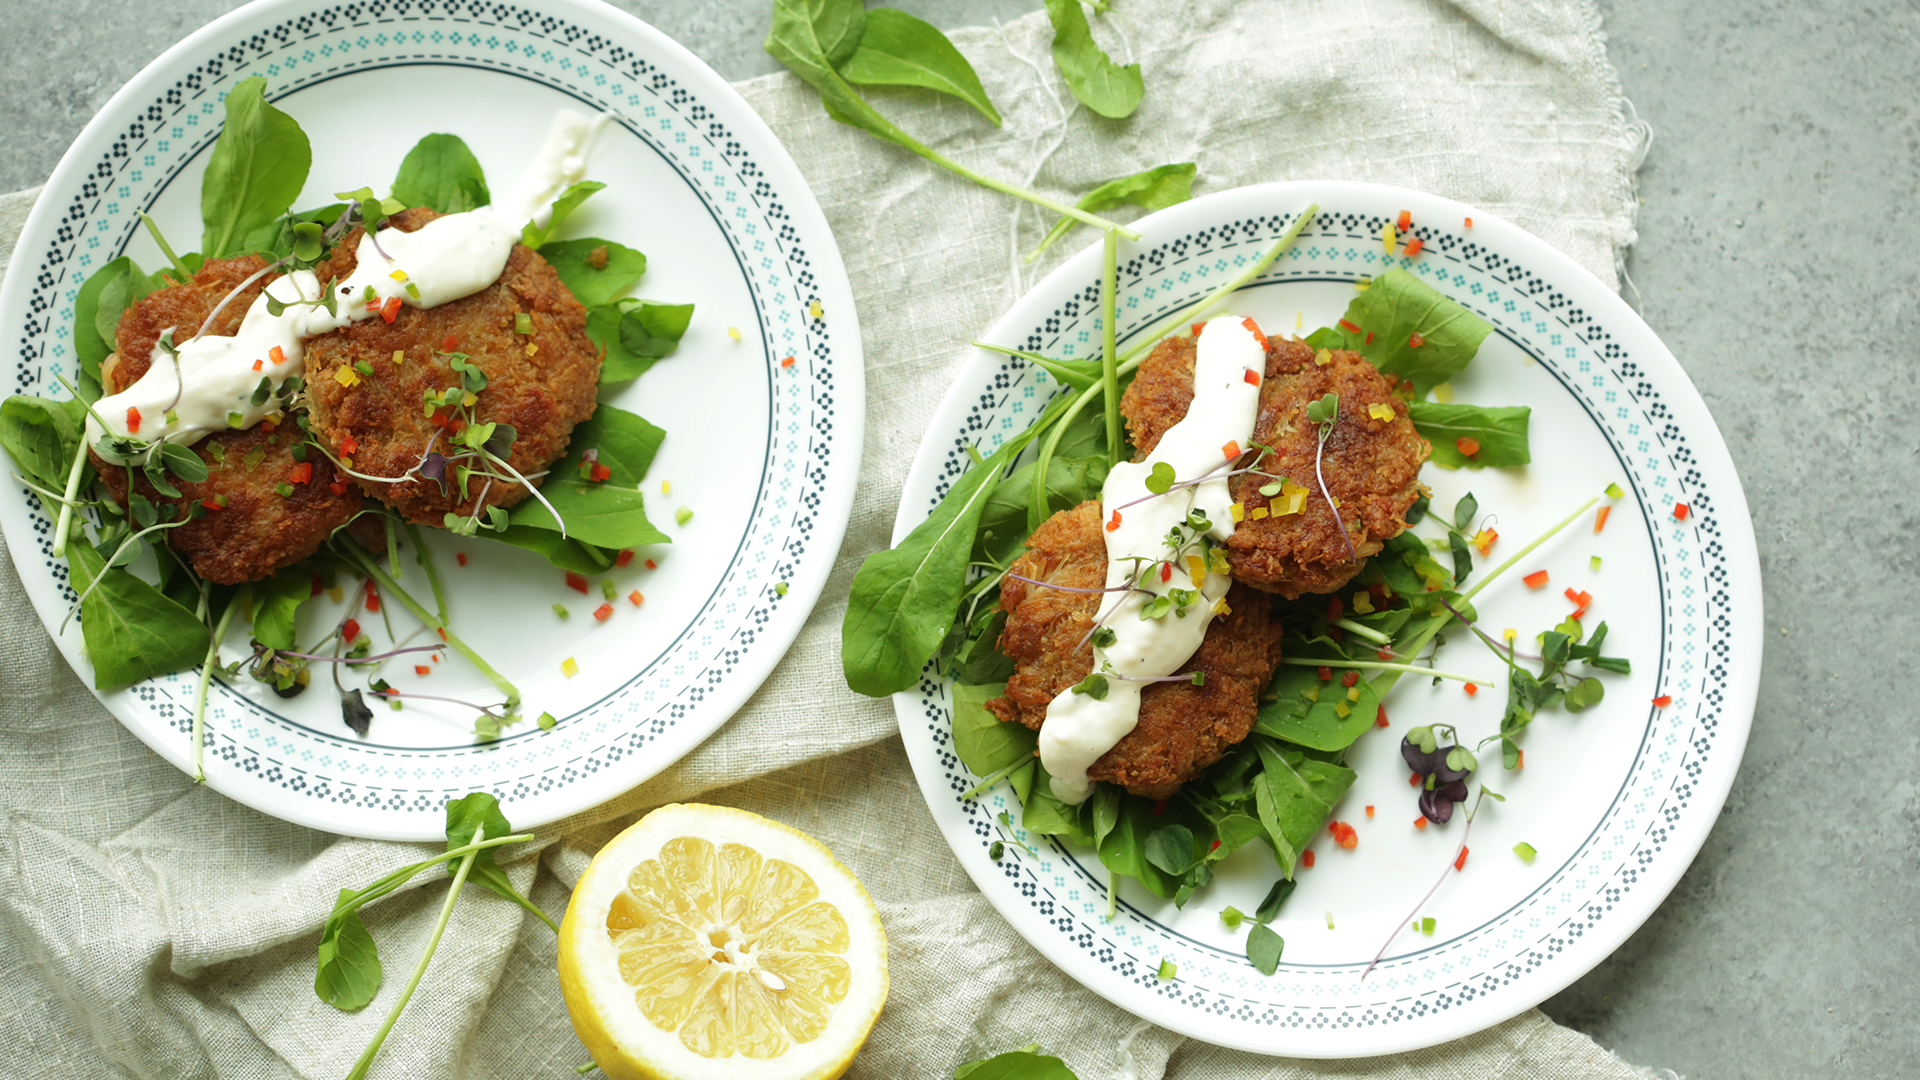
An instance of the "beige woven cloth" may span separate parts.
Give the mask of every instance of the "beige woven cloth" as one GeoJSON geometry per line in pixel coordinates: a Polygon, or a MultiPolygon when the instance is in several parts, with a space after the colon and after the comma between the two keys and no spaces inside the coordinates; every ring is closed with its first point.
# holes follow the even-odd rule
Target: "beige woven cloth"
{"type": "MultiPolygon", "coordinates": [[[[540,830],[546,846],[509,864],[517,883],[553,913],[595,849],[645,807],[696,796],[751,808],[821,837],[880,900],[890,939],[893,997],[852,1077],[945,1077],[959,1062],[1038,1041],[1089,1080],[1221,1077],[1631,1077],[1640,1073],[1534,1011],[1479,1035],[1414,1055],[1344,1062],[1285,1061],[1214,1049],[1137,1021],[1061,975],[988,908],[941,840],[911,778],[888,703],[853,696],[838,678],[838,629],[854,567],[887,540],[906,467],[967,343],[1052,263],[1016,272],[1014,259],[1044,228],[1036,214],[825,117],[812,93],[784,73],[739,85],[792,151],[824,207],[847,261],[863,325],[870,402],[861,488],[833,579],[798,643],[763,688],[719,734],[650,782],[587,815],[540,830]]],[[[1608,280],[1632,236],[1634,143],[1591,0],[1221,0],[1181,5],[1123,4],[1098,30],[1114,52],[1143,62],[1147,102],[1130,122],[1110,122],[1073,107],[1052,69],[1042,17],[954,35],[1007,119],[997,132],[964,107],[922,92],[875,93],[876,103],[903,128],[974,168],[1068,198],[1102,180],[1166,162],[1197,161],[1202,192],[1285,178],[1347,178],[1401,184],[1465,200],[1522,224],[1608,280]]],[[[10,1077],[340,1077],[366,1043],[403,979],[358,1015],[339,1014],[313,996],[314,944],[335,892],[421,856],[417,846],[341,839],[277,821],[194,785],[120,728],[58,656],[0,552],[0,1041],[10,1077]]],[[[554,935],[506,902],[474,889],[460,904],[424,983],[373,1070],[376,1077],[566,1077],[587,1056],[573,1039],[556,986],[554,935]]],[[[447,886],[439,876],[367,912],[391,973],[418,956],[447,886]]],[[[0,258],[8,253],[34,192],[0,198],[0,258]]]]}

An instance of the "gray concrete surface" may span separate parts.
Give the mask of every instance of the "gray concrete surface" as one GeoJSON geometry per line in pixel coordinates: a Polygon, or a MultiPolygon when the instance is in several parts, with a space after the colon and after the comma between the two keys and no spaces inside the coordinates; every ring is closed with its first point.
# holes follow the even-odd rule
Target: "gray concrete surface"
{"type": "MultiPolygon", "coordinates": [[[[1920,461],[1920,214],[1920,6],[1908,2],[1600,0],[1627,95],[1657,132],[1641,178],[1640,240],[1628,264],[1645,317],[1680,357],[1724,431],[1751,501],[1764,569],[1769,641],[1759,707],[1745,763],[1721,821],[1675,893],[1619,952],[1544,1008],[1632,1061],[1702,1080],[1756,1077],[1896,1078],[1920,1075],[1920,707],[1907,685],[1920,606],[1920,502],[1912,476],[1920,461]]],[[[215,0],[73,0],[54,6],[5,0],[0,28],[0,191],[40,183],[83,124],[125,78],[171,43],[233,5],[215,0]]],[[[761,49],[766,0],[718,0],[649,4],[621,1],[736,80],[776,69],[761,49]]],[[[945,27],[1016,17],[1038,0],[920,0],[899,5],[945,27]]]]}

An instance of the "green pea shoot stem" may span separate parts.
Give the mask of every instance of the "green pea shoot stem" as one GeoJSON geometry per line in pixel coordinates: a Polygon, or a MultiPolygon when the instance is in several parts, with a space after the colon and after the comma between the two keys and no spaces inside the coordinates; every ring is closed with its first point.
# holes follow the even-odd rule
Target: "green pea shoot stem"
{"type": "Polygon", "coordinates": [[[435,601],[436,611],[443,625],[448,618],[447,607],[440,579],[429,552],[416,525],[410,522],[405,525],[408,534],[415,546],[417,563],[424,569],[435,601]]]}
{"type": "Polygon", "coordinates": [[[1498,686],[1498,683],[1487,679],[1443,671],[1424,666],[1389,662],[1286,657],[1280,662],[1287,665],[1307,667],[1321,667],[1392,672],[1396,675],[1410,673],[1491,687],[1498,686]]]}
{"type": "Polygon", "coordinates": [[[461,639],[450,630],[444,621],[418,603],[363,553],[344,543],[337,548],[364,572],[378,582],[382,591],[398,599],[414,616],[433,630],[443,635],[446,643],[465,658],[504,694],[509,708],[517,706],[521,700],[517,687],[498,672],[461,639]]]}
{"type": "MultiPolygon", "coordinates": [[[[434,954],[449,921],[452,910],[477,856],[477,851],[469,851],[462,859],[444,902],[434,929],[426,948],[403,991],[370,1044],[357,1061],[346,1080],[362,1080],[393,1026],[421,980],[434,954]]],[[[475,829],[473,836],[476,843],[484,838],[484,825],[475,829]]]]}
{"type": "Polygon", "coordinates": [[[197,685],[194,707],[190,754],[194,780],[198,785],[206,782],[204,770],[204,733],[205,711],[213,670],[218,664],[219,650],[235,610],[241,605],[237,595],[230,599],[212,635],[197,685]]]}
{"type": "MultiPolygon", "coordinates": [[[[1117,273],[1118,233],[1108,229],[1103,238],[1104,269],[1101,294],[1103,353],[1103,389],[1109,462],[1110,466],[1120,463],[1123,441],[1121,430],[1120,395],[1118,380],[1118,361],[1116,345],[1117,273]]],[[[1040,479],[1044,485],[1044,473],[1040,479]]]]}
{"type": "Polygon", "coordinates": [[[56,558],[65,558],[68,535],[72,522],[72,514],[87,457],[87,448],[83,437],[78,446],[68,475],[64,498],[61,504],[50,553],[56,558]]]}
{"type": "Polygon", "coordinates": [[[1532,552],[1547,540],[1571,524],[1599,501],[1599,495],[1589,499],[1564,519],[1517,552],[1465,593],[1461,598],[1468,602],[1501,574],[1532,552]]]}
{"type": "Polygon", "coordinates": [[[171,247],[152,218],[143,212],[140,217],[149,233],[166,256],[176,272],[180,274],[182,283],[192,282],[194,276],[171,247]]]}

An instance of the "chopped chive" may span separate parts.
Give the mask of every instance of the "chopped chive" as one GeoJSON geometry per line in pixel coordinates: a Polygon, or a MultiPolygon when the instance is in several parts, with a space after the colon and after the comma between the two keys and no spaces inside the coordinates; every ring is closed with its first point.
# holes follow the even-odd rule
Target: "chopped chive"
{"type": "Polygon", "coordinates": [[[618,594],[612,577],[601,578],[601,591],[605,600],[610,601],[614,600],[618,594]]]}
{"type": "Polygon", "coordinates": [[[240,428],[245,426],[245,418],[242,412],[236,411],[230,411],[227,415],[227,421],[230,428],[240,428]]]}
{"type": "Polygon", "coordinates": [[[570,613],[566,607],[559,603],[553,603],[552,608],[556,615],[563,619],[568,618],[570,613]]]}
{"type": "Polygon", "coordinates": [[[244,456],[243,461],[246,467],[250,470],[256,467],[264,460],[265,452],[264,448],[256,446],[244,456]]]}
{"type": "Polygon", "coordinates": [[[1523,841],[1513,847],[1514,852],[1524,863],[1532,864],[1538,852],[1529,844],[1523,841]]]}
{"type": "Polygon", "coordinates": [[[515,316],[514,332],[521,335],[530,335],[533,331],[530,315],[524,312],[518,312],[515,316]]]}
{"type": "Polygon", "coordinates": [[[416,284],[410,281],[405,283],[405,289],[411,299],[416,301],[420,301],[420,293],[416,284]]]}
{"type": "Polygon", "coordinates": [[[1335,924],[1332,912],[1329,910],[1325,912],[1325,919],[1328,930],[1331,930],[1335,929],[1335,924]]]}
{"type": "Polygon", "coordinates": [[[1158,969],[1157,977],[1162,980],[1172,980],[1176,978],[1177,972],[1177,966],[1171,959],[1163,958],[1158,969]]]}
{"type": "Polygon", "coordinates": [[[1623,489],[1616,483],[1610,483],[1604,491],[1611,498],[1616,499],[1621,498],[1624,494],[1623,489]]]}
{"type": "Polygon", "coordinates": [[[208,446],[210,455],[216,462],[223,463],[225,456],[225,451],[224,444],[212,442],[208,442],[208,446]]]}
{"type": "Polygon", "coordinates": [[[675,511],[675,517],[676,521],[679,525],[684,526],[690,521],[693,516],[693,511],[686,507],[682,506],[675,511]]]}
{"type": "Polygon", "coordinates": [[[1425,935],[1429,937],[1433,935],[1437,924],[1435,918],[1431,917],[1426,917],[1416,920],[1415,928],[1425,935]]]}
{"type": "Polygon", "coordinates": [[[1595,555],[1590,558],[1590,569],[1596,571],[1600,569],[1602,565],[1602,560],[1600,556],[1595,555]]]}
{"type": "Polygon", "coordinates": [[[551,730],[556,726],[557,722],[556,718],[549,712],[543,712],[537,719],[538,726],[543,730],[551,730]]]}
{"type": "Polygon", "coordinates": [[[164,422],[166,426],[172,426],[178,423],[178,410],[170,409],[164,413],[164,422]]]}
{"type": "Polygon", "coordinates": [[[789,587],[787,582],[782,581],[776,584],[775,589],[776,595],[783,596],[788,595],[789,587]]]}
{"type": "Polygon", "coordinates": [[[365,360],[355,361],[353,367],[363,375],[370,376],[374,374],[374,370],[371,364],[365,360]]]}
{"type": "Polygon", "coordinates": [[[284,481],[275,484],[273,490],[279,495],[283,497],[291,497],[294,493],[294,488],[292,484],[284,481]]]}
{"type": "Polygon", "coordinates": [[[1237,929],[1247,917],[1235,907],[1229,906],[1220,912],[1220,920],[1230,929],[1237,929]]]}

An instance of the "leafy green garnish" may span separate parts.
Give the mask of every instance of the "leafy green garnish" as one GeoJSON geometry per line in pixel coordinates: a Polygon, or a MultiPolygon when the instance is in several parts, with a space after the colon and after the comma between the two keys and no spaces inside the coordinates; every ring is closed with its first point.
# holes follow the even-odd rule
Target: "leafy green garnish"
{"type": "Polygon", "coordinates": [[[1115,119],[1127,118],[1138,108],[1144,93],[1144,84],[1139,63],[1123,66],[1114,63],[1096,43],[1080,0],[1046,0],[1045,6],[1054,30],[1052,56],[1074,96],[1100,115],[1115,119]]]}
{"type": "MultiPolygon", "coordinates": [[[[1076,202],[1078,208],[1092,212],[1099,212],[1124,204],[1136,205],[1150,211],[1161,209],[1189,200],[1197,167],[1193,162],[1163,165],[1109,181],[1097,187],[1076,202]]],[[[1045,251],[1079,223],[1072,218],[1063,216],[1050,230],[1027,259],[1033,259],[1045,251]]]]}
{"type": "Polygon", "coordinates": [[[1419,433],[1432,443],[1432,462],[1446,468],[1516,466],[1531,463],[1528,436],[1530,407],[1494,407],[1414,401],[1409,406],[1410,417],[1419,433]],[[1480,447],[1471,459],[1458,450],[1457,440],[1464,437],[1473,439],[1480,447]]]}
{"type": "Polygon", "coordinates": [[[960,1065],[954,1073],[955,1080],[1078,1080],[1077,1075],[1067,1067],[1061,1059],[1040,1054],[1035,1046],[960,1065]]]}
{"type": "Polygon", "coordinates": [[[976,108],[998,128],[1002,123],[971,64],[941,31],[924,21],[895,8],[878,8],[865,13],[865,25],[854,50],[837,69],[848,82],[868,86],[917,86],[954,96],[976,108]]]}
{"type": "Polygon", "coordinates": [[[539,247],[539,252],[549,263],[581,304],[591,309],[611,302],[638,282],[646,271],[647,261],[641,252],[597,237],[550,242],[539,247]]]}
{"type": "Polygon", "coordinates": [[[237,84],[225,97],[225,123],[208,162],[200,196],[204,230],[201,248],[212,259],[244,251],[243,238],[284,216],[305,183],[312,157],[308,137],[291,117],[264,101],[265,78],[253,75],[237,84]]]}
{"type": "MultiPolygon", "coordinates": [[[[565,522],[566,539],[583,544],[613,550],[671,541],[647,520],[642,493],[636,490],[666,433],[635,414],[602,404],[589,420],[575,427],[567,454],[576,460],[584,449],[598,450],[598,462],[611,470],[607,481],[585,482],[558,463],[540,490],[565,522]]],[[[531,498],[515,506],[509,515],[510,527],[500,538],[517,546],[544,547],[522,542],[521,527],[559,532],[562,527],[545,505],[531,498]]]]}
{"type": "Polygon", "coordinates": [[[646,372],[657,359],[667,356],[676,348],[690,323],[694,308],[693,304],[660,304],[629,298],[589,309],[587,321],[587,334],[606,350],[600,380],[604,384],[629,380],[646,372]]]}
{"type": "Polygon", "coordinates": [[[58,401],[26,395],[15,395],[0,402],[0,444],[11,456],[24,477],[40,487],[57,492],[66,486],[68,473],[84,435],[85,409],[77,400],[58,401]]]}
{"type": "Polygon", "coordinates": [[[1416,397],[1423,397],[1435,386],[1452,378],[1468,365],[1493,327],[1404,269],[1396,268],[1374,278],[1369,288],[1350,303],[1342,324],[1319,330],[1306,339],[1315,348],[1348,349],[1360,353],[1384,373],[1412,381],[1416,397]],[[1420,345],[1412,344],[1415,333],[1420,337],[1420,345]]]}
{"type": "Polygon", "coordinates": [[[952,687],[954,750],[968,769],[980,776],[990,776],[1008,767],[1032,761],[1038,733],[1022,725],[1002,722],[984,707],[985,702],[1001,695],[1006,685],[1002,683],[983,685],[956,684],[952,687]]]}
{"type": "Polygon", "coordinates": [[[1252,965],[1264,975],[1271,976],[1277,969],[1284,947],[1284,939],[1263,923],[1256,923],[1249,933],[1246,945],[1246,954],[1252,965]]]}
{"type": "Polygon", "coordinates": [[[452,134],[429,134],[420,140],[404,159],[392,187],[392,197],[411,207],[426,207],[444,214],[464,212],[490,204],[490,195],[482,168],[463,140],[452,134]]]}
{"type": "Polygon", "coordinates": [[[556,235],[563,221],[567,218],[591,195],[603,189],[607,185],[594,181],[581,181],[572,185],[554,201],[546,228],[537,228],[531,220],[523,228],[521,241],[529,247],[539,249],[556,235]]]}
{"type": "Polygon", "coordinates": [[[86,595],[81,605],[82,632],[94,670],[96,690],[111,690],[196,665],[207,651],[211,633],[194,613],[124,569],[107,568],[107,557],[83,540],[68,544],[67,554],[75,588],[86,595]]]}
{"type": "Polygon", "coordinates": [[[312,596],[311,575],[303,569],[288,567],[265,581],[253,583],[254,607],[253,639],[272,650],[292,650],[295,646],[295,626],[298,608],[312,596]]]}

